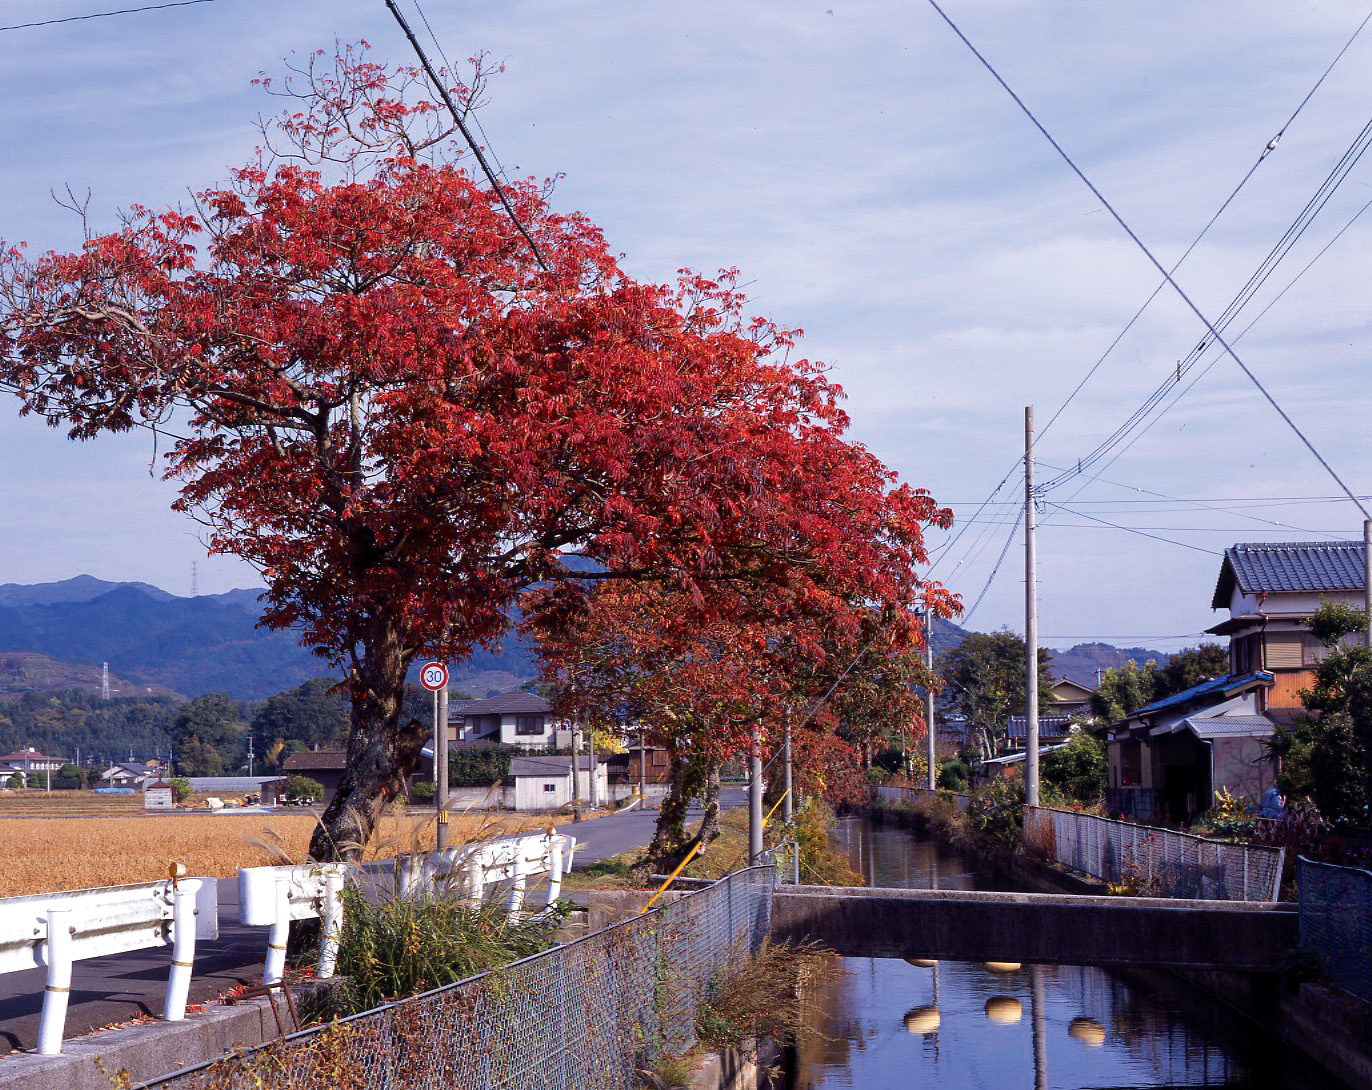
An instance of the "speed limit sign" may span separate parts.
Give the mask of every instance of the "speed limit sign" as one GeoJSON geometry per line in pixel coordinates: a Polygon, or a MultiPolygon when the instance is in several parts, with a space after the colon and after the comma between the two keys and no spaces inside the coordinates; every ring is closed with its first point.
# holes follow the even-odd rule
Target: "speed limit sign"
{"type": "Polygon", "coordinates": [[[446,687],[448,680],[448,670],[443,663],[434,661],[425,664],[421,669],[420,680],[425,689],[436,692],[446,687]]]}

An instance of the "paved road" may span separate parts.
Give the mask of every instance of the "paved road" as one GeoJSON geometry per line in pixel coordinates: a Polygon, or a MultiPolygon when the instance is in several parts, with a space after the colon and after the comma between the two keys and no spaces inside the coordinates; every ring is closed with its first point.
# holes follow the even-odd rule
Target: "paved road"
{"type": "MultiPolygon", "coordinates": [[[[160,1014],[163,1005],[170,947],[75,962],[66,1033],[69,1038],[102,1026],[160,1014]]],[[[233,879],[219,881],[220,939],[198,943],[189,1001],[193,1003],[209,1001],[238,984],[260,982],[266,943],[266,929],[238,926],[237,884],[233,879]]],[[[637,810],[566,825],[563,829],[578,839],[574,865],[579,867],[632,848],[646,846],[651,839],[658,811],[637,810]]],[[[46,972],[39,969],[0,976],[0,1052],[35,1047],[46,972]]],[[[746,791],[730,788],[721,795],[726,807],[743,803],[746,791]]]]}

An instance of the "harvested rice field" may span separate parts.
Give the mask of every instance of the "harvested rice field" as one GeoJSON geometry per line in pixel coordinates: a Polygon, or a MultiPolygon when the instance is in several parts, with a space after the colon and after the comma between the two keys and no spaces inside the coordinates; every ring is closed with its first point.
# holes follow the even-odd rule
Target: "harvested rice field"
{"type": "MultiPolygon", "coordinates": [[[[153,815],[134,813],[112,816],[3,816],[14,811],[0,810],[0,840],[4,845],[5,862],[0,869],[0,897],[158,880],[166,876],[169,863],[184,862],[190,876],[234,877],[239,867],[304,862],[316,819],[308,813],[196,813],[153,815]]],[[[382,857],[434,847],[434,818],[399,814],[384,817],[367,857],[382,857]]],[[[548,819],[516,815],[454,815],[450,824],[449,845],[546,828],[548,819]]]]}

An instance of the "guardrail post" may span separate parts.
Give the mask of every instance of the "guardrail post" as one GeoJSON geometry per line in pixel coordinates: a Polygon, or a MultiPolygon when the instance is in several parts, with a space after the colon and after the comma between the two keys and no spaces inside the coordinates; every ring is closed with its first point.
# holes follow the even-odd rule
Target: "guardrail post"
{"type": "Polygon", "coordinates": [[[38,1054],[43,1055],[60,1055],[70,991],[72,971],[72,940],[71,909],[49,908],[46,913],[47,927],[45,950],[47,965],[46,987],[41,1015],[38,1042],[38,1054]]]}
{"type": "Polygon", "coordinates": [[[202,883],[197,880],[180,880],[174,887],[172,893],[172,955],[164,1006],[164,1021],[184,1021],[196,943],[196,896],[202,883]]]}
{"type": "Polygon", "coordinates": [[[342,899],[343,875],[336,867],[329,867],[324,874],[324,897],[321,942],[316,974],[319,979],[329,979],[334,975],[338,956],[343,922],[343,903],[342,899]]]}
{"type": "Polygon", "coordinates": [[[290,881],[288,874],[277,874],[276,879],[276,913],[268,935],[268,945],[263,974],[263,985],[278,983],[283,979],[290,923],[289,887],[290,881]]]}

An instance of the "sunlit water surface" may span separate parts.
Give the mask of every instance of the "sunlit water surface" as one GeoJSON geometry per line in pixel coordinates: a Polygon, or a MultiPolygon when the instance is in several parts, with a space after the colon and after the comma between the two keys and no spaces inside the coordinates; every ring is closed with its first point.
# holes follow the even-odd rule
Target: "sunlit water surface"
{"type": "MultiPolygon", "coordinates": [[[[904,1090],[911,1087],[963,1090],[1023,1087],[1035,1090],[1220,1087],[1250,1090],[1334,1090],[1336,1085],[1269,1041],[1258,1028],[1211,1002],[1193,1002],[1179,989],[1163,998],[1092,967],[1043,965],[996,972],[978,963],[943,962],[923,967],[892,959],[844,958],[845,975],[816,996],[810,1037],[800,1047],[796,1090],[904,1090]]],[[[964,859],[911,832],[849,817],[835,832],[836,841],[871,884],[890,888],[1005,889],[974,874],[964,859]]]]}

